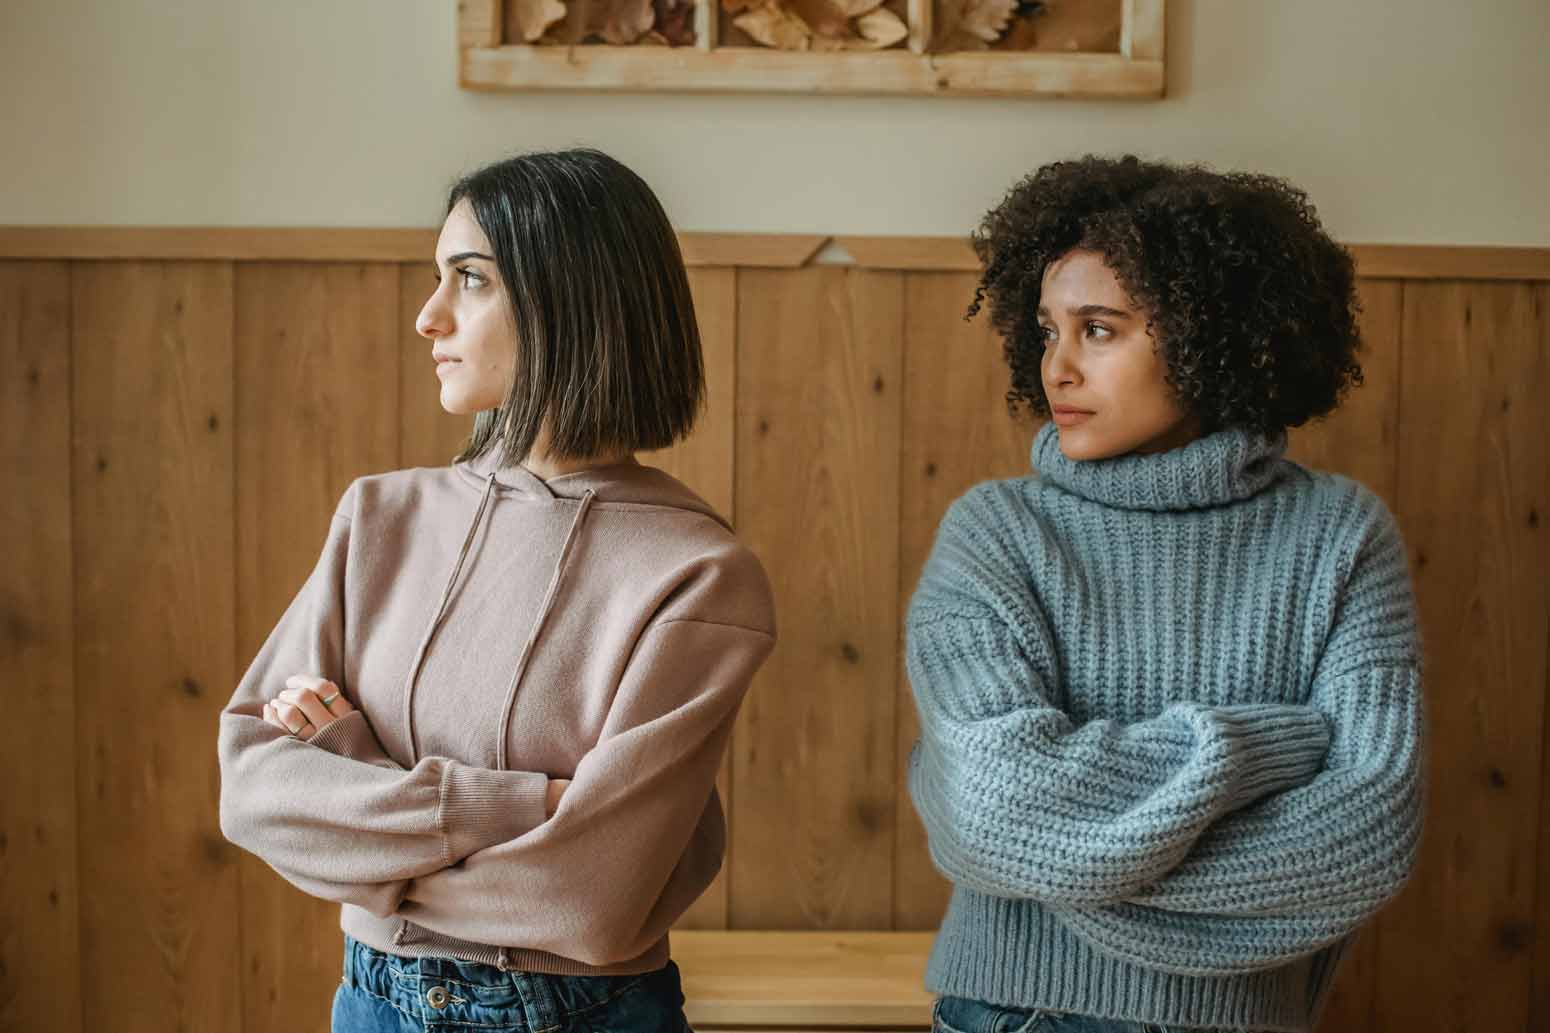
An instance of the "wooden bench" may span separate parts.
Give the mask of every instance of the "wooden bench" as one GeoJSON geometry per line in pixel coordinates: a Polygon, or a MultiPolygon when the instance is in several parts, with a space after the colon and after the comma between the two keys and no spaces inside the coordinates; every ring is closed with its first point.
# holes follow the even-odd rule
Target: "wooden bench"
{"type": "Polygon", "coordinates": [[[682,972],[687,1017],[696,1030],[846,1030],[850,1029],[917,1030],[929,1028],[933,998],[923,988],[923,975],[933,933],[851,932],[674,931],[671,951],[682,972]]]}

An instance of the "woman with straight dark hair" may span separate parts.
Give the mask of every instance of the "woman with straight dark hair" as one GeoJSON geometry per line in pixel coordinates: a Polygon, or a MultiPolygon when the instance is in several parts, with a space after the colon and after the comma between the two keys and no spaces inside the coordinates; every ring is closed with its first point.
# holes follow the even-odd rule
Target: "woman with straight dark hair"
{"type": "Polygon", "coordinates": [[[985,217],[974,243],[985,268],[971,313],[987,298],[1012,371],[1011,403],[1049,419],[1032,442],[1033,475],[975,486],[946,513],[908,610],[906,661],[923,733],[911,756],[910,789],[936,864],[955,885],[927,970],[936,1033],[1158,1033],[1314,1030],[1351,937],[1405,885],[1418,855],[1424,809],[1423,657],[1403,538],[1388,507],[1360,483],[1287,460],[1287,430],[1332,412],[1360,376],[1354,261],[1324,230],[1302,191],[1275,177],[1092,156],[1038,168],[985,217]]]}
{"type": "Polygon", "coordinates": [[[307,894],[341,903],[346,957],[332,1016],[335,1031],[456,1029],[684,1031],[679,973],[668,955],[667,931],[709,884],[722,863],[725,824],[714,781],[746,687],[774,645],[773,596],[760,563],[709,505],[665,472],[639,463],[633,452],[666,447],[689,432],[704,398],[700,346],[685,269],[671,225],[648,185],[623,165],[592,149],[519,156],[471,173],[452,188],[434,259],[438,284],[416,320],[436,365],[443,408],[475,415],[472,437],[451,466],[360,477],[342,495],[317,566],[258,654],[220,718],[221,828],[307,894]]]}

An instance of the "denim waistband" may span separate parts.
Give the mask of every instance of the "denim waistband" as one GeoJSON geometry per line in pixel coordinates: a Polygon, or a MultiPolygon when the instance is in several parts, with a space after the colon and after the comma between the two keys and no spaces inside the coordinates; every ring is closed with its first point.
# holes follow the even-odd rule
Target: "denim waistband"
{"type": "Polygon", "coordinates": [[[482,963],[442,957],[406,957],[385,953],[345,936],[343,983],[383,1000],[419,1022],[500,1026],[531,1033],[550,1033],[568,1026],[572,1018],[603,1007],[622,995],[647,983],[652,990],[662,989],[657,984],[671,982],[665,993],[680,1003],[676,966],[671,962],[663,969],[639,975],[601,976],[559,976],[513,970],[504,971],[482,963]]]}

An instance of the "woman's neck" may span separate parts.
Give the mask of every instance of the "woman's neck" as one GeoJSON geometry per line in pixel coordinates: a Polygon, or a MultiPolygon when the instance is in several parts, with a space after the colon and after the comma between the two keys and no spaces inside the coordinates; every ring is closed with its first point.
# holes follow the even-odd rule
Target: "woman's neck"
{"type": "Polygon", "coordinates": [[[528,470],[542,480],[547,481],[559,476],[599,467],[621,464],[634,464],[638,462],[632,452],[577,458],[559,459],[551,457],[547,453],[540,455],[536,451],[521,463],[528,470]]]}

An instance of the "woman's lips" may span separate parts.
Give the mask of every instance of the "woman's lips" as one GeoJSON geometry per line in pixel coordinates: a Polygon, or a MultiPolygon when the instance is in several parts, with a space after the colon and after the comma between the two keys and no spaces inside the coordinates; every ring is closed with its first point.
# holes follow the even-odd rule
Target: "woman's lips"
{"type": "Polygon", "coordinates": [[[1079,425],[1092,417],[1095,413],[1089,411],[1067,408],[1054,408],[1052,412],[1052,420],[1060,427],[1069,427],[1079,425]]]}

